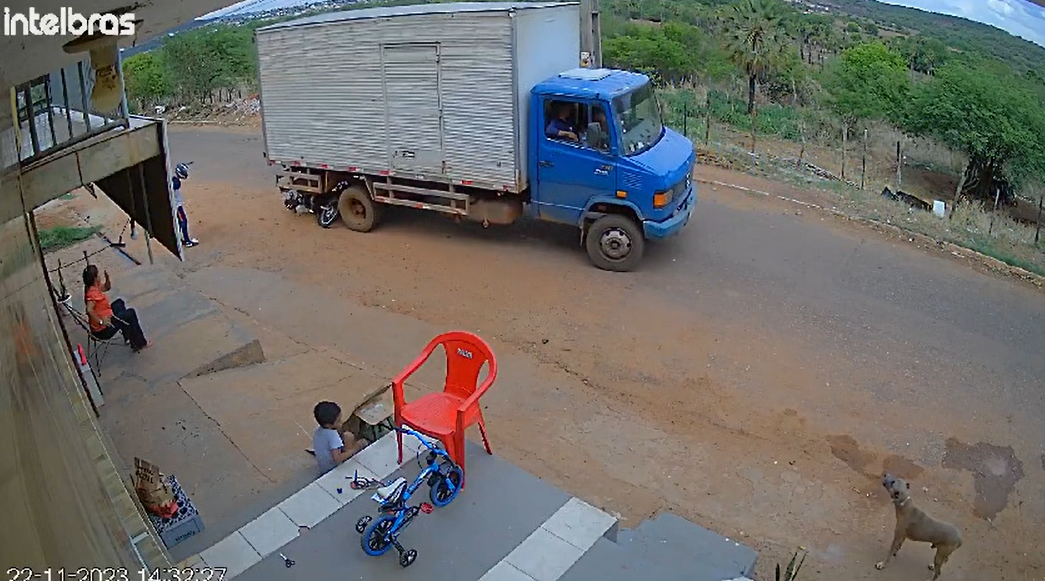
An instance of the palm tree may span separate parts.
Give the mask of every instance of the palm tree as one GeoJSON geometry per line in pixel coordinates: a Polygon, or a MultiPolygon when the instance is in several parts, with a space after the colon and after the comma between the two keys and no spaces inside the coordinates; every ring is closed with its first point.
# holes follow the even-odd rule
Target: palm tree
{"type": "Polygon", "coordinates": [[[758,82],[762,81],[778,64],[787,42],[784,27],[784,16],[780,6],[775,0],[744,0],[731,8],[724,21],[727,48],[734,63],[743,70],[748,79],[748,114],[754,113],[756,91],[758,82]]]}

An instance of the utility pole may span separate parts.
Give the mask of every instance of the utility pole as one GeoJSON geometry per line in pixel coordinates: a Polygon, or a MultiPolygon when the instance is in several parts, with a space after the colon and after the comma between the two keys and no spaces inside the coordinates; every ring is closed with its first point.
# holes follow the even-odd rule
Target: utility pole
{"type": "Polygon", "coordinates": [[[602,54],[601,35],[600,0],[591,0],[592,6],[591,15],[593,47],[592,54],[592,60],[594,68],[601,68],[603,64],[602,54]]]}
{"type": "Polygon", "coordinates": [[[580,28],[581,32],[580,45],[582,56],[582,65],[592,68],[600,68],[602,64],[601,35],[601,27],[599,11],[599,0],[580,0],[580,28]],[[585,63],[585,54],[587,58],[585,63]]]}

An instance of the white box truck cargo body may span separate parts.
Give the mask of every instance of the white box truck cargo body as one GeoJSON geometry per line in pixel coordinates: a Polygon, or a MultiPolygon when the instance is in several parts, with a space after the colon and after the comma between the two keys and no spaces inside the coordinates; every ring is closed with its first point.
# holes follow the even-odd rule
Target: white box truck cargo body
{"type": "Polygon", "coordinates": [[[264,136],[269,163],[338,170],[369,175],[393,175],[516,193],[527,188],[527,127],[531,89],[546,78],[579,66],[579,6],[574,3],[502,3],[490,2],[371,8],[319,15],[259,28],[256,34],[264,136]]]}

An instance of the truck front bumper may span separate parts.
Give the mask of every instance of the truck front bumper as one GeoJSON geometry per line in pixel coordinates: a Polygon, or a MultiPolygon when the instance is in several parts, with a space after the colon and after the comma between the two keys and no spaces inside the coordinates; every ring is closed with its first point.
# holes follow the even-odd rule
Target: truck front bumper
{"type": "Polygon", "coordinates": [[[686,195],[670,218],[660,221],[644,220],[642,223],[645,239],[661,239],[670,237],[681,231],[688,222],[697,202],[697,187],[695,183],[691,183],[686,195]]]}

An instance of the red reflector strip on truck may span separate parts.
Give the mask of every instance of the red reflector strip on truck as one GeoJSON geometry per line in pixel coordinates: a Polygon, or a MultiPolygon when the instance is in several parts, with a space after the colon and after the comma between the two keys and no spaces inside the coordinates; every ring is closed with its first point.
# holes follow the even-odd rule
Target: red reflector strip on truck
{"type": "Polygon", "coordinates": [[[458,183],[460,183],[460,185],[470,186],[474,184],[474,181],[470,180],[462,180],[458,183]]]}
{"type": "Polygon", "coordinates": [[[319,167],[325,169],[329,169],[330,166],[327,164],[319,164],[319,167]]]}
{"type": "Polygon", "coordinates": [[[358,172],[360,168],[356,167],[348,167],[348,171],[351,172],[358,172]]]}
{"type": "Polygon", "coordinates": [[[378,173],[383,176],[387,176],[390,175],[390,171],[388,170],[383,170],[378,173]]]}

